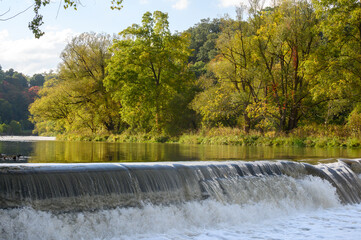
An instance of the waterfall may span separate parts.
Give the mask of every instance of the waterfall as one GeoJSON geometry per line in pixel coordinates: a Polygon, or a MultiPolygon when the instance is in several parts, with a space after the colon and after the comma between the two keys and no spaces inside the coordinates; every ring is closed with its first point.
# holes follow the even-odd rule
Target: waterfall
{"type": "Polygon", "coordinates": [[[246,162],[240,161],[218,162],[142,163],[110,163],[76,164],[4,164],[0,165],[0,208],[13,208],[30,206],[35,209],[45,210],[64,211],[104,209],[118,207],[136,207],[146,203],[167,205],[209,199],[227,203],[248,204],[267,200],[277,203],[285,199],[297,201],[319,201],[327,205],[327,201],[320,196],[322,190],[318,189],[309,193],[306,189],[317,188],[304,179],[311,179],[316,185],[318,181],[325,182],[334,188],[340,201],[345,204],[361,203],[361,181],[358,176],[361,172],[361,164],[359,160],[347,160],[343,159],[335,163],[312,165],[306,163],[286,161],[266,161],[246,162]]]}

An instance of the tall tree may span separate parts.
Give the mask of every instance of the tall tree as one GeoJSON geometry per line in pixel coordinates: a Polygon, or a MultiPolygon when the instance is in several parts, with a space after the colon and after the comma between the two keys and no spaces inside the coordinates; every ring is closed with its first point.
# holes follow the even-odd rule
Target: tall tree
{"type": "Polygon", "coordinates": [[[38,86],[43,86],[44,82],[45,82],[45,78],[43,74],[34,74],[33,77],[30,78],[29,83],[31,87],[38,86]]]}
{"type": "Polygon", "coordinates": [[[78,131],[84,129],[93,133],[104,130],[117,132],[121,127],[122,122],[118,113],[120,106],[113,101],[103,85],[103,81],[106,76],[105,70],[106,66],[106,61],[111,57],[108,48],[111,44],[111,36],[91,33],[84,33],[74,38],[66,47],[61,55],[63,61],[60,65],[58,78],[55,78],[46,82],[44,88],[39,92],[40,98],[32,104],[30,110],[33,121],[37,123],[37,127],[43,126],[47,124],[55,126],[61,126],[60,131],[78,131]]]}
{"type": "Polygon", "coordinates": [[[207,63],[213,58],[217,55],[216,44],[216,40],[221,32],[221,19],[213,19],[212,22],[209,18],[207,19],[202,19],[200,23],[198,23],[194,26],[185,31],[191,35],[190,49],[194,49],[193,53],[190,58],[190,62],[195,63],[200,61],[206,63],[207,63]]]}
{"type": "Polygon", "coordinates": [[[4,99],[3,100],[2,106],[6,105],[8,107],[5,109],[12,109],[9,111],[1,110],[0,115],[1,119],[7,123],[8,123],[12,120],[20,121],[26,119],[28,115],[28,106],[30,102],[27,94],[28,90],[28,83],[26,77],[22,74],[13,70],[14,69],[10,69],[3,73],[3,78],[0,82],[0,99],[4,99]]]}
{"type": "Polygon", "coordinates": [[[153,14],[148,12],[143,15],[142,21],[142,25],[135,24],[121,32],[119,40],[115,40],[112,49],[112,57],[108,67],[108,76],[105,80],[105,84],[108,90],[114,92],[114,99],[119,100],[122,106],[121,111],[122,117],[132,128],[136,128],[148,131],[152,130],[158,132],[164,130],[169,123],[175,120],[183,115],[180,110],[186,111],[187,92],[192,82],[192,77],[188,70],[188,59],[191,53],[189,49],[189,36],[186,34],[172,34],[169,29],[168,15],[156,10],[153,14]],[[172,107],[175,100],[180,104],[176,109],[172,107]]]}
{"type": "Polygon", "coordinates": [[[324,99],[333,100],[333,102],[348,101],[347,105],[355,107],[355,103],[360,102],[361,88],[361,3],[357,0],[350,0],[346,1],[338,0],[323,0],[319,1],[314,1],[317,16],[320,22],[317,29],[322,37],[322,40],[316,51],[305,65],[307,76],[314,84],[313,92],[314,98],[320,100],[324,99]]]}
{"type": "MultiPolygon", "coordinates": [[[[202,114],[204,122],[208,124],[214,122],[220,121],[222,125],[234,126],[237,122],[239,115],[243,116],[245,121],[244,126],[247,132],[250,127],[250,121],[246,109],[248,105],[252,102],[251,98],[257,98],[256,87],[256,73],[252,71],[253,60],[251,58],[253,49],[250,41],[252,34],[249,30],[249,24],[241,19],[241,12],[239,12],[239,21],[228,19],[222,19],[222,32],[217,40],[217,47],[219,51],[219,55],[208,64],[208,69],[214,73],[216,81],[213,80],[214,84],[206,85],[206,89],[196,97],[192,104],[194,109],[202,114]],[[208,99],[215,95],[217,96],[212,100],[208,99]]],[[[212,81],[210,78],[207,82],[212,81]]]]}
{"type": "MultiPolygon", "coordinates": [[[[282,131],[289,131],[296,127],[299,121],[312,105],[309,82],[305,79],[301,66],[308,57],[314,50],[317,43],[317,34],[313,31],[313,27],[317,22],[312,6],[305,1],[283,1],[273,8],[262,9],[258,0],[250,1],[250,8],[248,12],[248,20],[244,21],[242,15],[244,8],[239,9],[238,21],[230,20],[225,21],[222,33],[216,42],[220,53],[208,66],[213,71],[217,79],[215,87],[222,89],[223,94],[232,94],[232,97],[228,96],[223,97],[220,106],[234,106],[223,112],[227,118],[242,115],[243,120],[238,119],[243,125],[246,131],[253,127],[263,129],[272,127],[282,131]],[[229,99],[226,105],[225,99],[229,99]]],[[[203,106],[216,106],[217,101],[203,102],[201,109],[217,109],[215,108],[207,108],[203,106]]],[[[203,111],[202,116],[207,113],[203,111]]]]}
{"type": "Polygon", "coordinates": [[[253,14],[253,20],[256,24],[262,22],[257,28],[255,39],[258,55],[260,59],[261,67],[265,73],[264,79],[267,83],[267,88],[266,101],[277,107],[279,123],[277,128],[288,131],[298,126],[298,122],[307,111],[311,100],[309,81],[305,79],[301,66],[315,49],[317,42],[317,34],[313,31],[313,27],[317,24],[313,8],[307,1],[283,1],[280,5],[270,11],[263,11],[262,14],[253,14]]]}

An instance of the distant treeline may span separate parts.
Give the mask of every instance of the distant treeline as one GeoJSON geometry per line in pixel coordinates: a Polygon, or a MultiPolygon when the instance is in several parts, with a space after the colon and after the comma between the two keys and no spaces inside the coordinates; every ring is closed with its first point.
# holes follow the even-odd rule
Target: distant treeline
{"type": "Polygon", "coordinates": [[[13,134],[17,135],[20,134],[32,134],[34,127],[33,123],[29,121],[29,105],[34,102],[34,101],[37,96],[38,92],[45,82],[46,78],[52,78],[52,74],[35,74],[31,77],[25,76],[24,74],[17,72],[12,69],[5,71],[4,72],[0,65],[0,135],[13,134]]]}
{"type": "MultiPolygon", "coordinates": [[[[271,132],[284,134],[309,126],[332,129],[337,128],[344,135],[358,135],[361,131],[361,9],[359,0],[343,1],[339,0],[317,1],[280,1],[277,6],[264,8],[255,0],[251,0],[249,6],[237,9],[237,18],[205,19],[191,28],[181,33],[170,33],[168,15],[158,11],[144,14],[141,24],[135,24],[119,33],[118,38],[103,34],[84,33],[74,38],[66,47],[61,55],[62,61],[55,75],[47,78],[34,103],[30,106],[31,120],[35,125],[35,131],[40,134],[106,135],[126,133],[131,134],[146,133],[151,135],[178,136],[184,133],[196,132],[203,128],[222,127],[237,128],[246,133],[253,131],[263,134],[271,132]]],[[[21,121],[27,113],[26,106],[32,98],[21,100],[21,107],[10,107],[14,112],[5,117],[2,109],[1,120],[9,125],[12,120],[21,121]]],[[[23,91],[29,92],[32,86],[24,78],[21,83],[24,89],[12,96],[27,98],[23,91]]]]}

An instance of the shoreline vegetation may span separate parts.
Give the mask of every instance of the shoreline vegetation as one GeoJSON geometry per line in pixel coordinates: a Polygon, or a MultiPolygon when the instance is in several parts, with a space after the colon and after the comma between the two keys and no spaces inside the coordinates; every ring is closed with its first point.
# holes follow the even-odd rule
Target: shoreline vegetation
{"type": "Polygon", "coordinates": [[[273,131],[265,133],[254,131],[247,133],[240,129],[236,128],[223,127],[204,129],[193,132],[184,133],[178,136],[168,136],[159,134],[143,133],[137,133],[125,132],[121,134],[96,134],[92,135],[86,134],[62,134],[57,136],[56,140],[71,141],[83,141],[106,142],[129,143],[167,143],[190,144],[219,145],[250,146],[292,146],[297,147],[340,148],[361,148],[361,138],[349,132],[345,127],[337,126],[329,126],[322,129],[315,129],[315,127],[307,126],[305,127],[300,127],[289,133],[278,133],[273,131]]]}

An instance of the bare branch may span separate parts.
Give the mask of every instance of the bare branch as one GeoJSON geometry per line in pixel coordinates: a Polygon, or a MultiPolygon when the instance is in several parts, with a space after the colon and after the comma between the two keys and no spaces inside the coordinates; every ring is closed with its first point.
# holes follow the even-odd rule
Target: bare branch
{"type": "MultiPolygon", "coordinates": [[[[34,6],[34,4],[30,6],[24,10],[8,18],[2,19],[0,19],[0,21],[7,21],[16,17],[21,14],[25,12],[34,6]]],[[[9,14],[10,8],[9,10],[2,14],[0,16],[1,17],[7,14],[8,12],[9,14]]]]}
{"type": "Polygon", "coordinates": [[[0,18],[1,17],[5,15],[9,12],[10,12],[10,7],[7,11],[2,14],[0,14],[0,18]]]}

